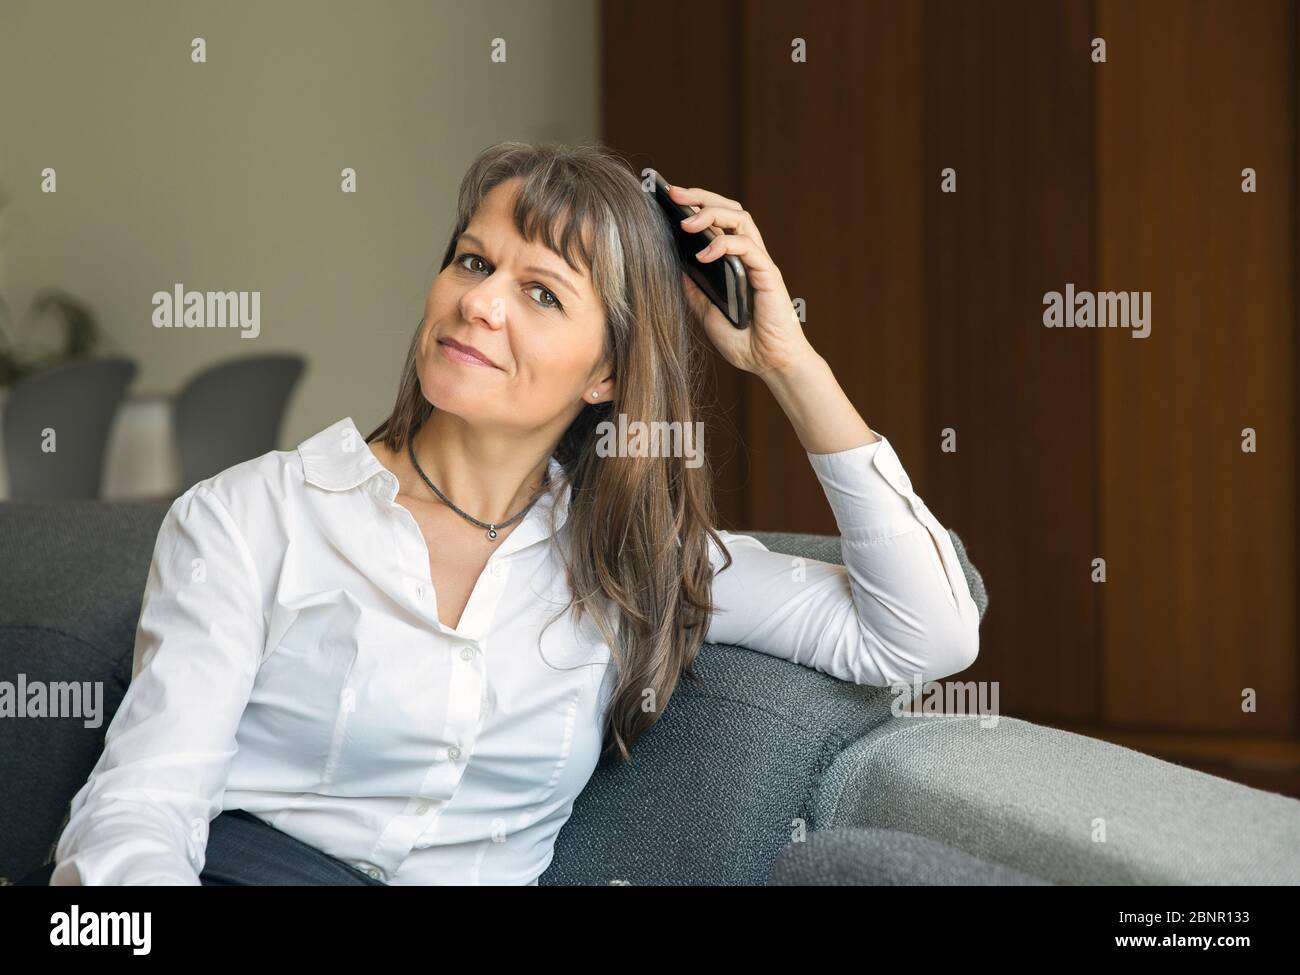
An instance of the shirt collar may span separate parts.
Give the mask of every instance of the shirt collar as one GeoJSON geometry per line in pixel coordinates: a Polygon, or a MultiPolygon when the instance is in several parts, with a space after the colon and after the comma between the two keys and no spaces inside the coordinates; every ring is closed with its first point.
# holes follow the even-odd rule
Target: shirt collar
{"type": "MultiPolygon", "coordinates": [[[[297,449],[302,461],[306,482],[331,491],[351,490],[377,476],[383,477],[389,501],[395,498],[398,486],[396,478],[377,458],[351,417],[346,416],[300,443],[297,449]]],[[[550,509],[559,504],[556,519],[557,533],[567,519],[571,486],[559,461],[551,456],[548,466],[551,488],[539,498],[522,521],[503,542],[500,551],[512,551],[550,535],[550,509]]]]}

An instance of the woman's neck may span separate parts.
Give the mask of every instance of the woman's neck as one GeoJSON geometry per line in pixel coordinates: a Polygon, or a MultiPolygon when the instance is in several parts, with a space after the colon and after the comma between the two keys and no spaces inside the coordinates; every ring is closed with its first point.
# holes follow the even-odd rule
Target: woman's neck
{"type": "MultiPolygon", "coordinates": [[[[518,439],[483,433],[457,417],[434,409],[412,439],[419,466],[434,485],[459,508],[480,521],[501,522],[511,517],[536,497],[548,469],[552,445],[544,442],[530,443],[518,439]]],[[[405,493],[441,502],[415,470],[409,472],[411,483],[402,485],[405,493]]],[[[404,451],[403,459],[409,467],[409,453],[404,451]]]]}

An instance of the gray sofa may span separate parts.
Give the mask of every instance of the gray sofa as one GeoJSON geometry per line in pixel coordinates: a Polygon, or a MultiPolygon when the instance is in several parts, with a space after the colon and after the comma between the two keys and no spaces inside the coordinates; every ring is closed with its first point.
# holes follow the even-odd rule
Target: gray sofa
{"type": "MultiPolygon", "coordinates": [[[[707,645],[658,724],[638,745],[628,766],[602,762],[576,805],[541,884],[1300,884],[1300,802],[1164,762],[1122,747],[1006,717],[990,725],[978,715],[895,716],[889,689],[854,686],[774,657],[735,647],[707,645]]],[[[90,730],[78,719],[0,719],[0,883],[12,882],[47,862],[73,796],[100,755],[105,731],[129,681],[140,599],[165,503],[0,502],[0,680],[104,681],[104,724],[90,730]]],[[[754,532],[773,551],[839,563],[837,537],[754,532]]],[[[954,532],[953,539],[982,614],[987,604],[982,582],[954,532]]]]}

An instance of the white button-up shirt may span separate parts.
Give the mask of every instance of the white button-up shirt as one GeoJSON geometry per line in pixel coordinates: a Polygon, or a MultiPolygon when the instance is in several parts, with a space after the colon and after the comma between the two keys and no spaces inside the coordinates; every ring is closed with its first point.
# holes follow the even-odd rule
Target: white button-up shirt
{"type": "MultiPolygon", "coordinates": [[[[272,451],[196,484],[174,501],[160,527],[143,597],[129,688],[106,733],[104,752],[72,802],[70,819],[59,840],[51,884],[199,884],[209,822],[224,809],[239,808],[390,885],[534,884],[551,862],[555,839],[601,756],[601,721],[614,684],[610,652],[590,619],[575,627],[571,612],[544,626],[570,599],[557,544],[563,541],[569,487],[558,461],[550,461],[551,486],[490,557],[455,630],[439,622],[425,539],[411,513],[395,500],[399,485],[347,416],[288,451],[272,451]]],[[[840,527],[844,567],[771,552],[750,536],[721,532],[734,564],[715,575],[709,640],[777,655],[851,682],[880,686],[942,677],[968,667],[978,649],[978,613],[948,534],[917,496],[887,439],[836,453],[808,455],[840,527]]]]}

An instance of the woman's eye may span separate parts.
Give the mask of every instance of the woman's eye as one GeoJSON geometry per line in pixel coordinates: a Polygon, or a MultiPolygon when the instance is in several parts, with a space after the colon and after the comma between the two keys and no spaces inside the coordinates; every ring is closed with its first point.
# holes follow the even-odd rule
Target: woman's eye
{"type": "MultiPolygon", "coordinates": [[[[563,310],[563,306],[552,292],[540,285],[533,285],[529,290],[539,290],[549,297],[549,300],[533,300],[542,307],[563,310]]],[[[463,253],[456,258],[458,264],[463,268],[477,274],[476,269],[472,266],[466,267],[465,263],[467,259],[472,262],[477,261],[481,262],[486,268],[487,262],[477,254],[469,253],[463,253]]]]}
{"type": "MultiPolygon", "coordinates": [[[[486,264],[486,263],[482,258],[477,255],[470,253],[460,255],[457,259],[460,263],[463,268],[466,257],[467,259],[480,261],[486,264]]],[[[468,270],[474,270],[471,268],[465,268],[468,270]]]]}
{"type": "Polygon", "coordinates": [[[538,285],[534,285],[530,290],[538,290],[542,292],[550,298],[550,302],[544,301],[538,301],[543,307],[552,308],[560,308],[562,307],[554,294],[542,286],[538,285]]]}

